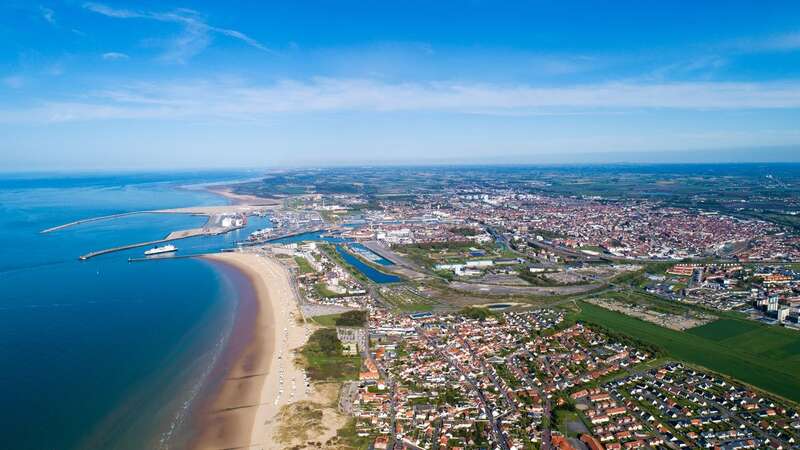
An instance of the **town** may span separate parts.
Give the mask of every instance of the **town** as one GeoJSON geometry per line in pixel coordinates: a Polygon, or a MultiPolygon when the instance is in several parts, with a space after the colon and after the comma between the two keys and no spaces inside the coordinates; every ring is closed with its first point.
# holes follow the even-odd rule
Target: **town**
{"type": "MultiPolygon", "coordinates": [[[[796,349],[800,342],[800,241],[796,229],[765,220],[696,207],[669,205],[650,199],[557,194],[506,184],[453,180],[442,189],[428,189],[423,182],[404,193],[369,194],[329,191],[286,196],[281,207],[269,211],[272,227],[254,232],[240,246],[270,253],[291,268],[303,314],[313,325],[336,331],[323,335],[353,371],[311,381],[339,383],[338,410],[350,419],[347,430],[352,447],[380,449],[491,449],[796,448],[800,433],[796,349]]],[[[325,373],[306,361],[308,373],[325,373]]]]}
{"type": "Polygon", "coordinates": [[[661,361],[652,350],[610,336],[583,324],[566,322],[564,313],[546,309],[517,313],[477,313],[469,311],[443,315],[400,315],[378,309],[371,311],[368,324],[369,346],[355,389],[349,390],[348,413],[355,417],[358,434],[374,439],[373,448],[387,448],[395,443],[401,448],[482,448],[523,449],[530,448],[593,449],[668,448],[793,448],[800,435],[800,415],[785,403],[722,378],[678,363],[661,361]]]}

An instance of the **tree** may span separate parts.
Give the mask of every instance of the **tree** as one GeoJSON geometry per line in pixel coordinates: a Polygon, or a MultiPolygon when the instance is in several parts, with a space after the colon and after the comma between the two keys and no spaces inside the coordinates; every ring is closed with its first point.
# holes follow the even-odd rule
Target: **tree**
{"type": "Polygon", "coordinates": [[[335,323],[338,326],[362,326],[366,324],[367,318],[367,312],[362,310],[357,310],[355,311],[348,311],[341,314],[336,318],[335,323]]]}

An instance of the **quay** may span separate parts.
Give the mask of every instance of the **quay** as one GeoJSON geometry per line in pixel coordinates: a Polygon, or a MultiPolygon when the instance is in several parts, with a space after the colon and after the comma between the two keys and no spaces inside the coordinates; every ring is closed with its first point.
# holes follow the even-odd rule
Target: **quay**
{"type": "Polygon", "coordinates": [[[305,234],[323,232],[327,230],[324,228],[316,228],[318,229],[303,230],[299,230],[286,233],[268,238],[261,242],[265,243],[288,238],[305,234]]]}
{"type": "Polygon", "coordinates": [[[314,229],[302,229],[284,233],[279,235],[273,236],[263,239],[251,241],[240,241],[235,244],[242,246],[250,246],[259,245],[279,240],[301,235],[306,234],[322,232],[330,230],[326,228],[316,228],[314,229]]]}
{"type": "Polygon", "coordinates": [[[86,254],[79,257],[80,260],[87,260],[94,257],[115,252],[136,248],[159,244],[167,242],[174,240],[175,239],[162,239],[160,240],[150,241],[131,244],[110,248],[92,252],[86,254]]]}
{"type": "Polygon", "coordinates": [[[178,254],[148,256],[142,257],[134,257],[128,258],[128,263],[143,262],[150,262],[168,260],[181,259],[202,258],[211,255],[217,255],[223,253],[235,253],[236,249],[227,248],[214,252],[207,252],[187,254],[177,255],[178,254]]]}
{"type": "Polygon", "coordinates": [[[209,236],[223,234],[238,229],[243,228],[243,226],[237,226],[235,227],[205,227],[201,228],[177,231],[171,232],[166,238],[155,240],[142,242],[124,245],[96,251],[88,253],[79,257],[80,260],[86,260],[106,254],[137,248],[148,246],[152,246],[178,240],[199,236],[209,236]]]}
{"type": "Polygon", "coordinates": [[[247,215],[260,213],[264,208],[242,205],[199,207],[146,211],[137,211],[84,219],[64,224],[41,231],[41,233],[48,233],[85,223],[147,213],[158,214],[186,214],[207,217],[206,223],[202,227],[183,230],[173,231],[163,238],[154,240],[123,245],[91,252],[80,256],[79,259],[84,261],[102,255],[136,248],[161,244],[172,241],[199,236],[209,236],[222,234],[245,227],[247,223],[247,215]]]}
{"type": "MultiPolygon", "coordinates": [[[[180,259],[184,259],[197,258],[216,253],[195,253],[197,254],[181,255],[171,255],[167,256],[161,255],[161,257],[134,257],[128,258],[128,263],[149,262],[180,259]]],[[[223,251],[218,253],[224,253],[223,251]]]]}

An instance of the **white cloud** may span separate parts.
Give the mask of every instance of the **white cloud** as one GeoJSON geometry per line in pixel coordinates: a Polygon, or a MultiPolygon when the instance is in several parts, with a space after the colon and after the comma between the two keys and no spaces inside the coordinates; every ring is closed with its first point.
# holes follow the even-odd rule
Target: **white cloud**
{"type": "Polygon", "coordinates": [[[83,5],[86,9],[106,16],[118,18],[142,18],[147,16],[145,14],[123,9],[117,9],[98,3],[88,2],[83,5]]]}
{"type": "Polygon", "coordinates": [[[126,60],[130,58],[127,54],[119,52],[108,52],[102,54],[102,58],[105,60],[110,61],[115,61],[126,60]]]}
{"type": "Polygon", "coordinates": [[[729,62],[728,58],[718,55],[704,55],[678,61],[658,67],[649,74],[648,78],[661,81],[673,79],[685,79],[688,77],[696,79],[706,79],[712,76],[714,72],[726,66],[729,62]]]}
{"type": "Polygon", "coordinates": [[[108,17],[122,19],[142,19],[179,24],[183,28],[180,34],[167,42],[165,51],[160,58],[166,61],[182,63],[201,52],[210,44],[213,35],[217,34],[232,38],[243,42],[250,46],[263,51],[271,51],[256,40],[237,30],[221,28],[209,25],[199,13],[190,9],[178,9],[168,12],[155,12],[113,8],[104,4],[91,2],[83,4],[85,9],[108,17]]]}
{"type": "Polygon", "coordinates": [[[52,25],[56,25],[55,14],[54,10],[51,9],[43,6],[40,6],[40,12],[42,16],[43,19],[52,25]]]}
{"type": "Polygon", "coordinates": [[[800,81],[758,83],[698,82],[641,84],[627,83],[609,83],[563,87],[538,87],[522,85],[467,84],[446,82],[426,83],[386,83],[372,80],[317,78],[309,81],[285,80],[265,85],[250,84],[240,81],[185,81],[170,83],[141,83],[83,94],[70,101],[49,101],[35,106],[13,110],[0,110],[0,121],[26,122],[85,121],[112,119],[143,119],[175,120],[196,119],[229,120],[257,120],[280,113],[425,111],[466,114],[538,115],[547,114],[594,114],[654,109],[709,110],[774,109],[800,108],[800,81]]]}

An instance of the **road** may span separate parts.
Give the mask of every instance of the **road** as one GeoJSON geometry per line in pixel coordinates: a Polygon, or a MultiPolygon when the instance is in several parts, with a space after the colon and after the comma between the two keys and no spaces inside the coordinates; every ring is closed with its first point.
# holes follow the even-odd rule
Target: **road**
{"type": "MultiPolygon", "coordinates": [[[[738,415],[733,413],[721,404],[705,397],[701,398],[698,394],[689,391],[683,387],[678,385],[671,385],[678,390],[682,398],[692,399],[698,402],[705,402],[718,409],[723,416],[731,420],[740,426],[743,426],[759,435],[763,439],[770,441],[776,440],[775,438],[767,433],[762,429],[747,422],[741,419],[738,415]]],[[[648,371],[640,371],[638,373],[652,381],[656,379],[648,371]]]]}
{"type": "MultiPolygon", "coordinates": [[[[492,434],[495,441],[502,450],[510,450],[506,438],[497,422],[492,409],[483,391],[473,380],[468,371],[463,368],[460,364],[448,355],[438,349],[434,351],[441,359],[447,361],[449,365],[457,370],[464,378],[474,391],[476,392],[481,404],[481,406],[490,423],[492,430],[492,434]]],[[[423,333],[422,328],[417,328],[417,333],[433,348],[437,348],[435,340],[423,333]]]]}
{"type": "MultiPolygon", "coordinates": [[[[541,388],[537,386],[537,385],[527,372],[517,369],[522,375],[528,386],[534,388],[544,404],[544,408],[543,417],[549,417],[551,414],[551,405],[550,400],[541,388]]],[[[550,450],[552,447],[552,439],[550,422],[548,419],[547,424],[542,426],[542,437],[541,450],[550,450]]],[[[523,353],[529,360],[535,360],[534,356],[524,347],[506,358],[511,367],[518,367],[522,364],[518,361],[519,353],[523,353]]]]}

